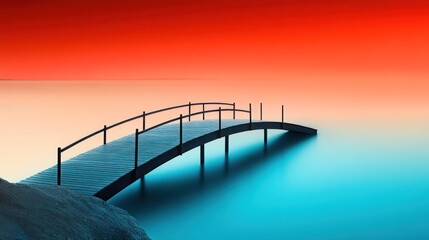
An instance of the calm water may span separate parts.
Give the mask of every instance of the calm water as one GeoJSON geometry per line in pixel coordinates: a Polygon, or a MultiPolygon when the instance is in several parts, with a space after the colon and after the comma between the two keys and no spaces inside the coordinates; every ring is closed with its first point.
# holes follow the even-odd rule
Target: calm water
{"type": "MultiPolygon", "coordinates": [[[[319,136],[309,138],[270,130],[268,148],[264,149],[262,131],[256,131],[235,135],[230,138],[230,155],[225,157],[223,138],[206,145],[206,163],[202,169],[199,163],[199,150],[195,149],[169,162],[147,175],[143,181],[137,181],[108,202],[127,210],[135,217],[153,239],[429,239],[429,127],[428,97],[419,91],[395,91],[384,85],[382,95],[380,89],[361,87],[359,91],[343,82],[333,81],[334,90],[323,90],[307,83],[317,83],[322,76],[311,79],[291,79],[287,81],[194,81],[190,80],[164,81],[110,81],[0,82],[0,146],[0,177],[15,182],[56,164],[56,147],[64,146],[101,127],[150,110],[192,101],[235,101],[238,107],[247,107],[247,103],[265,102],[264,118],[280,120],[280,104],[286,104],[286,120],[319,129],[319,136]]],[[[108,140],[132,133],[141,122],[108,133],[108,140]]],[[[68,157],[99,145],[103,139],[95,138],[85,145],[72,150],[68,157]]],[[[319,85],[330,83],[327,79],[339,79],[339,76],[326,76],[319,85]]],[[[409,81],[405,77],[400,83],[409,81]]],[[[378,78],[371,76],[375,83],[378,78]]]]}
{"type": "Polygon", "coordinates": [[[349,130],[322,125],[319,136],[310,138],[271,130],[268,148],[264,149],[261,130],[235,135],[230,140],[232,150],[227,158],[223,152],[223,138],[206,146],[207,159],[204,167],[200,167],[198,148],[177,158],[146,176],[144,180],[137,182],[109,201],[113,204],[129,211],[154,239],[429,239],[429,233],[429,151],[426,146],[428,135],[416,137],[411,128],[405,129],[384,127],[376,133],[362,128],[349,130]]]}

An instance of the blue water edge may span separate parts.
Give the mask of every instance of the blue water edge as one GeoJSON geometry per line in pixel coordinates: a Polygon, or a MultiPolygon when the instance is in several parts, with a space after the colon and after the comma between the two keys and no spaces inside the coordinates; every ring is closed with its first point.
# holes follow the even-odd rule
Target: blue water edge
{"type": "Polygon", "coordinates": [[[429,155],[425,144],[403,144],[392,139],[387,145],[381,138],[369,137],[364,133],[346,134],[319,130],[319,135],[311,137],[280,131],[269,131],[268,147],[264,147],[262,130],[230,136],[230,151],[227,156],[224,151],[224,139],[220,139],[206,145],[205,165],[200,165],[200,153],[198,148],[172,160],[149,174],[112,198],[109,202],[126,210],[138,220],[141,225],[153,239],[376,239],[429,239],[429,155]]]}

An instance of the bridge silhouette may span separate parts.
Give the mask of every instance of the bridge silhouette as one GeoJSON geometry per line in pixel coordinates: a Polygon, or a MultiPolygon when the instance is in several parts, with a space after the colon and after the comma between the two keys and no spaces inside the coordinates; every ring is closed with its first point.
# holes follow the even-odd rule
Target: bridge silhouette
{"type": "Polygon", "coordinates": [[[229,136],[235,134],[247,131],[262,130],[264,134],[264,144],[267,145],[269,129],[277,129],[297,133],[312,135],[317,134],[317,130],[312,128],[285,122],[284,117],[284,105],[281,109],[281,121],[263,121],[263,107],[261,102],[259,120],[252,120],[252,107],[250,103],[248,109],[237,109],[235,103],[215,102],[209,102],[193,103],[189,102],[188,104],[178,105],[141,114],[102,128],[62,148],[57,148],[57,161],[56,165],[21,181],[26,184],[53,185],[58,185],[84,195],[94,196],[107,200],[140,178],[172,159],[192,149],[200,147],[200,162],[204,165],[205,153],[205,144],[220,138],[225,138],[225,154],[229,153],[229,136]],[[95,148],[62,162],[62,153],[88,139],[101,134],[103,135],[103,145],[95,148]],[[107,131],[111,129],[135,120],[142,120],[142,130],[136,129],[134,133],[107,143],[107,131]],[[146,117],[163,112],[187,109],[187,112],[147,128],[146,123],[146,117]],[[206,119],[206,114],[216,114],[218,119],[206,119]],[[242,113],[248,116],[244,119],[237,119],[236,115],[242,113]],[[192,108],[196,106],[202,107],[202,111],[192,112],[192,108]],[[226,112],[233,117],[224,118],[226,112]],[[200,120],[191,120],[198,115],[200,120]]]}

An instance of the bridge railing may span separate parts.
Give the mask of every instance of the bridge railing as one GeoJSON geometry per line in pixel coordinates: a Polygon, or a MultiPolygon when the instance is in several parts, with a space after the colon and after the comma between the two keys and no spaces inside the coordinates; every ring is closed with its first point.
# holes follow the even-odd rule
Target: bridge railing
{"type": "MultiPolygon", "coordinates": [[[[167,120],[147,129],[140,130],[138,129],[135,130],[135,158],[134,167],[136,171],[138,164],[138,141],[139,135],[143,133],[159,127],[167,124],[179,121],[179,140],[178,144],[181,154],[183,147],[183,119],[189,119],[193,116],[199,115],[203,115],[203,119],[205,119],[205,114],[218,112],[218,130],[220,134],[222,126],[222,112],[233,112],[233,119],[236,119],[236,112],[243,112],[249,114],[249,121],[250,127],[252,122],[252,115],[251,104],[249,104],[249,110],[239,109],[235,108],[235,103],[234,107],[229,109],[223,109],[220,107],[217,109],[209,110],[205,110],[193,113],[190,113],[186,115],[180,114],[180,116],[178,117],[167,120]]],[[[262,119],[262,113],[261,115],[261,121],[262,119]]],[[[261,111],[262,109],[262,103],[261,106],[261,111]]]]}
{"type": "MultiPolygon", "coordinates": [[[[143,133],[161,126],[178,121],[180,122],[180,149],[182,149],[183,133],[182,121],[187,118],[189,122],[193,116],[202,115],[203,120],[205,120],[205,115],[209,113],[219,112],[219,132],[221,127],[222,112],[232,112],[232,118],[236,120],[236,113],[241,112],[248,113],[250,126],[252,122],[252,107],[249,103],[249,110],[237,109],[235,103],[217,102],[203,102],[193,103],[189,102],[188,104],[184,104],[161,109],[149,112],[144,112],[140,115],[135,116],[121,121],[108,126],[106,125],[102,128],[62,148],[58,146],[57,153],[57,184],[61,186],[61,171],[62,153],[84,141],[97,135],[103,133],[103,144],[107,144],[107,130],[114,128],[121,125],[138,119],[142,119],[142,129],[140,132],[137,128],[135,134],[136,135],[135,146],[135,168],[137,168],[138,160],[138,136],[143,133]],[[170,119],[155,125],[149,128],[146,128],[146,117],[159,113],[186,107],[188,108],[188,114],[186,115],[180,114],[180,116],[175,118],[170,119]],[[228,106],[233,108],[222,109],[221,106],[217,109],[206,110],[205,107],[212,105],[228,106]],[[192,113],[192,106],[202,106],[202,111],[192,113]]],[[[262,121],[262,103],[260,103],[260,118],[262,121]]],[[[284,119],[283,114],[284,109],[282,104],[282,123],[284,119]]]]}
{"type": "MultiPolygon", "coordinates": [[[[145,111],[141,114],[121,121],[108,126],[106,125],[102,128],[79,139],[68,145],[64,147],[57,147],[57,184],[61,186],[61,171],[62,153],[75,146],[85,141],[86,140],[98,135],[102,133],[103,135],[103,144],[107,144],[107,132],[108,130],[119,126],[124,124],[135,120],[142,119],[142,128],[145,129],[146,127],[146,117],[152,115],[159,113],[177,109],[184,108],[188,108],[188,115],[191,115],[192,107],[195,106],[202,106],[203,110],[204,110],[206,106],[216,105],[231,106],[235,109],[235,103],[217,102],[201,102],[193,103],[189,102],[188,104],[183,104],[156,110],[149,112],[145,112],[145,111]]],[[[205,119],[205,115],[203,115],[203,120],[205,119]]],[[[188,119],[191,120],[191,116],[189,116],[188,119]]]]}

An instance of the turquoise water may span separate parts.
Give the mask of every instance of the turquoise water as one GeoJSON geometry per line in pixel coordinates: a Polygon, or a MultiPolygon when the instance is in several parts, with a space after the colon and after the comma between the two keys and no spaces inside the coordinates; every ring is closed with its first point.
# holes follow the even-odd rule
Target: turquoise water
{"type": "MultiPolygon", "coordinates": [[[[56,164],[56,148],[72,142],[103,126],[140,113],[182,103],[207,100],[237,102],[238,106],[246,108],[251,101],[257,110],[258,102],[264,101],[264,119],[280,120],[280,104],[286,104],[285,120],[317,128],[319,136],[305,139],[280,132],[269,131],[269,147],[264,151],[262,131],[256,131],[235,135],[230,138],[230,153],[227,159],[224,153],[223,139],[207,144],[204,171],[200,168],[198,148],[167,163],[146,176],[144,182],[139,180],[109,201],[131,213],[153,239],[429,239],[429,170],[429,117],[427,96],[404,87],[400,92],[389,90],[389,86],[383,86],[383,92],[371,88],[355,94],[354,85],[343,89],[335,84],[335,91],[322,91],[305,83],[317,83],[321,78],[317,73],[317,79],[302,82],[301,88],[290,87],[282,81],[249,81],[245,86],[232,81],[195,81],[191,80],[163,81],[12,81],[0,82],[0,115],[4,117],[0,126],[0,176],[14,183],[56,164]],[[161,89],[165,97],[160,97],[161,89]]],[[[137,121],[136,126],[128,126],[108,133],[109,140],[129,134],[142,125],[137,121]]],[[[95,137],[92,142],[71,150],[69,158],[101,144],[101,139],[95,137]]],[[[404,83],[415,84],[410,79],[404,78],[404,83]]]]}
{"type": "Polygon", "coordinates": [[[224,138],[206,145],[206,162],[202,168],[199,161],[199,149],[195,149],[171,161],[147,175],[144,180],[138,181],[108,201],[126,210],[135,217],[153,239],[429,239],[429,168],[427,143],[429,139],[427,134],[416,135],[412,129],[398,129],[386,127],[377,130],[365,128],[349,130],[345,128],[323,127],[315,138],[277,131],[269,131],[269,145],[264,149],[262,130],[238,134],[230,138],[231,149],[228,157],[224,153],[224,138]]]}

